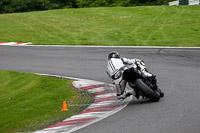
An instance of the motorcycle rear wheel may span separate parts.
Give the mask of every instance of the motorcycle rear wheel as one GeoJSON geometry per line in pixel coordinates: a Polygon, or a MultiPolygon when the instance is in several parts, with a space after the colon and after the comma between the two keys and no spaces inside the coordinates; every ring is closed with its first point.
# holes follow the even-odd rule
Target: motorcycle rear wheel
{"type": "Polygon", "coordinates": [[[136,79],[134,83],[137,90],[138,90],[145,96],[149,99],[154,102],[156,102],[160,100],[160,96],[154,91],[150,88],[140,79],[136,79]]]}

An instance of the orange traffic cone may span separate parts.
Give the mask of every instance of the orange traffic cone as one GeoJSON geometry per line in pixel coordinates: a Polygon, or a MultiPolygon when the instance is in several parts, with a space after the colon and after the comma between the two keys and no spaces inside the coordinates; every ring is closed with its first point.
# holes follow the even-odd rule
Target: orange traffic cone
{"type": "Polygon", "coordinates": [[[63,101],[63,107],[61,111],[67,111],[68,110],[67,107],[66,101],[63,101]]]}

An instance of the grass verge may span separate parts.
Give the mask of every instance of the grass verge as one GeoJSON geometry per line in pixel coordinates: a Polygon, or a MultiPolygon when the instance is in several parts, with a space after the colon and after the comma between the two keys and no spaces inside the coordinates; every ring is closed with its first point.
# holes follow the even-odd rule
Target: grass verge
{"type": "Polygon", "coordinates": [[[0,42],[33,42],[33,44],[48,45],[115,45],[119,45],[155,46],[200,46],[200,36],[200,6],[141,6],[139,7],[112,7],[90,8],[68,9],[64,9],[44,11],[24,13],[4,14],[0,14],[0,42]]]}
{"type": "Polygon", "coordinates": [[[0,132],[8,133],[13,132],[26,132],[33,131],[44,128],[57,122],[78,112],[82,109],[86,107],[85,103],[86,104],[90,103],[93,99],[93,98],[84,97],[80,92],[75,91],[71,85],[72,80],[63,79],[59,79],[50,77],[46,77],[33,74],[9,71],[0,71],[0,127],[0,132]],[[62,107],[62,103],[64,100],[71,101],[77,101],[77,105],[85,100],[84,106],[68,106],[69,111],[61,111],[62,107]]]}

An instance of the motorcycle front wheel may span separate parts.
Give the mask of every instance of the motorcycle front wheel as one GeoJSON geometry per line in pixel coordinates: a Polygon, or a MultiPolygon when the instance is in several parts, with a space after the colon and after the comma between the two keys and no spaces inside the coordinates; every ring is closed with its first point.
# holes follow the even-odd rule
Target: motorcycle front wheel
{"type": "Polygon", "coordinates": [[[156,102],[160,100],[160,96],[154,91],[150,88],[140,79],[136,79],[134,83],[137,90],[139,90],[143,95],[149,99],[154,102],[156,102]]]}

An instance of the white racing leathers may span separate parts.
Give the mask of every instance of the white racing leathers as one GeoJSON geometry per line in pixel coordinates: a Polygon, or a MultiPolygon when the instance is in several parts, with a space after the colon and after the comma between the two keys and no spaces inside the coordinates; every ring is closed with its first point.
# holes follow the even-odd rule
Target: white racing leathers
{"type": "Polygon", "coordinates": [[[146,69],[144,62],[138,59],[134,59],[120,58],[110,58],[112,59],[108,60],[107,69],[107,73],[109,77],[113,80],[113,84],[116,86],[117,92],[117,96],[118,96],[122,95],[125,89],[127,82],[127,81],[122,78],[123,76],[123,74],[124,70],[125,70],[131,67],[136,67],[138,66],[140,69],[139,68],[139,73],[144,74],[142,75],[150,77],[153,75],[149,73],[147,73],[145,67],[146,69]],[[137,63],[137,66],[135,64],[137,63]]]}

